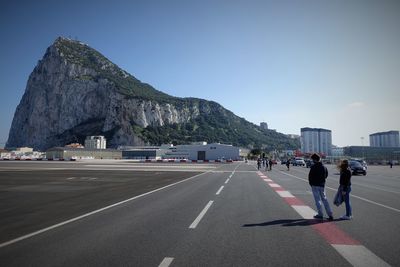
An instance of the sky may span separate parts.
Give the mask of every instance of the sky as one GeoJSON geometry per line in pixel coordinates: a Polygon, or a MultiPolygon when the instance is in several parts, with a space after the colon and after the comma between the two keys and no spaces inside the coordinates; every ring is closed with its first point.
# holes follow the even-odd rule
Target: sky
{"type": "Polygon", "coordinates": [[[216,101],[239,116],[253,123],[267,122],[270,128],[286,134],[300,134],[300,127],[314,127],[332,130],[332,143],[337,146],[360,145],[369,145],[369,134],[383,131],[400,130],[400,1],[377,0],[320,0],[316,1],[288,0],[265,1],[247,0],[156,1],[152,0],[134,1],[86,1],[82,0],[58,1],[24,1],[14,0],[0,2],[0,113],[0,144],[6,142],[14,113],[23,95],[29,75],[45,52],[58,36],[68,37],[82,41],[100,52],[113,62],[137,78],[170,95],[181,97],[195,97],[216,101]]]}

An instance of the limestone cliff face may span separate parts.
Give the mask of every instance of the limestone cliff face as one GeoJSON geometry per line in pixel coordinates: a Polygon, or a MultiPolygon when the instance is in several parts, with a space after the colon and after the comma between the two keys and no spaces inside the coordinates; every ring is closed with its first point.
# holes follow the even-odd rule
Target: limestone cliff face
{"type": "Polygon", "coordinates": [[[143,140],[134,133],[132,126],[136,125],[144,128],[148,126],[162,126],[166,124],[187,122],[197,116],[202,112],[207,112],[206,108],[201,109],[199,104],[188,105],[180,102],[178,98],[174,98],[156,90],[150,86],[141,82],[116,66],[99,53],[88,46],[79,42],[59,37],[47,50],[42,60],[40,60],[30,76],[22,99],[16,110],[10,131],[6,147],[28,146],[40,150],[44,150],[54,146],[63,146],[68,143],[78,141],[82,142],[85,136],[102,134],[106,136],[110,147],[121,145],[134,145],[143,144],[143,140]]]}

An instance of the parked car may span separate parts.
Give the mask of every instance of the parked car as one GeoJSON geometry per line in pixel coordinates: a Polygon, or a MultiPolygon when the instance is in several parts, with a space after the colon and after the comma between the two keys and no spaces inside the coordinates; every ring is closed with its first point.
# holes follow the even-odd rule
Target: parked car
{"type": "Polygon", "coordinates": [[[367,168],[363,166],[362,165],[360,162],[354,160],[350,160],[352,161],[349,161],[349,165],[353,175],[360,174],[366,175],[367,171],[366,173],[367,168]]]}
{"type": "Polygon", "coordinates": [[[306,166],[306,164],[303,158],[299,158],[297,157],[293,160],[292,161],[293,166],[306,166]]]}

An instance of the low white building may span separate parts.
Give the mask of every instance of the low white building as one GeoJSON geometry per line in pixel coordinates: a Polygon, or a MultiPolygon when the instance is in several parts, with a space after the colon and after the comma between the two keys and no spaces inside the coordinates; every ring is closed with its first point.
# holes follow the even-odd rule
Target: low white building
{"type": "Polygon", "coordinates": [[[179,145],[168,148],[163,158],[170,159],[177,159],[200,160],[206,161],[209,160],[240,160],[240,149],[231,145],[222,144],[216,143],[208,144],[205,142],[201,143],[194,144],[188,145],[179,145]]]}
{"type": "Polygon", "coordinates": [[[106,140],[104,136],[87,136],[85,142],[85,148],[92,149],[106,149],[106,140]]]}
{"type": "Polygon", "coordinates": [[[175,146],[171,145],[164,145],[157,147],[152,146],[144,147],[120,147],[124,159],[158,159],[193,160],[203,161],[220,160],[240,160],[240,149],[231,145],[221,144],[217,143],[209,144],[205,142],[200,142],[187,145],[179,145],[175,146]]]}

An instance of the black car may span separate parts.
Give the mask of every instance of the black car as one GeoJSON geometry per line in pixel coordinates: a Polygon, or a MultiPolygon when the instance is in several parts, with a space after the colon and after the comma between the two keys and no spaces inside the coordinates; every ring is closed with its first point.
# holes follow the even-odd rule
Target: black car
{"type": "Polygon", "coordinates": [[[310,168],[313,164],[313,161],[309,159],[307,159],[305,160],[306,166],[306,168],[310,168]]]}
{"type": "Polygon", "coordinates": [[[360,174],[366,175],[366,167],[362,166],[362,164],[360,162],[356,161],[349,161],[349,165],[351,169],[353,175],[360,174]]]}

